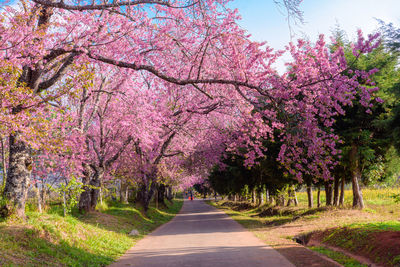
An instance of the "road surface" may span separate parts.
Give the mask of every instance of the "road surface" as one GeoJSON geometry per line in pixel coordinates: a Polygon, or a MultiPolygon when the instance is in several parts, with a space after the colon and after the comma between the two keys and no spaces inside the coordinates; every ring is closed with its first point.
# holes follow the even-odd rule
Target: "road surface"
{"type": "Polygon", "coordinates": [[[294,267],[287,259],[255,237],[252,233],[248,231],[224,213],[206,204],[202,200],[185,201],[182,210],[173,220],[157,229],[139,242],[115,263],[110,266],[115,267],[129,266],[140,267],[153,267],[157,266],[168,267],[182,267],[186,266],[195,267],[244,267],[267,266],[294,267]]]}

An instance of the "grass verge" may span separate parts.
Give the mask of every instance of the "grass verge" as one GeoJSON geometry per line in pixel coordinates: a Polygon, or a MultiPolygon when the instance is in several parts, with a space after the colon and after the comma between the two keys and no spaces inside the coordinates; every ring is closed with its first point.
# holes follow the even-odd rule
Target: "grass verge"
{"type": "Polygon", "coordinates": [[[323,243],[338,247],[357,255],[361,255],[375,263],[387,266],[395,266],[400,265],[400,222],[394,221],[385,221],[387,222],[364,223],[357,223],[314,233],[311,238],[318,240],[323,243]]]}
{"type": "Polygon", "coordinates": [[[0,266],[104,266],[113,262],[145,235],[173,218],[183,205],[183,200],[176,200],[163,209],[150,208],[146,216],[139,206],[117,203],[111,203],[101,212],[93,212],[84,216],[74,213],[65,217],[61,216],[59,210],[55,209],[51,210],[47,213],[27,212],[28,220],[24,222],[0,222],[0,266]],[[127,235],[133,229],[137,229],[141,235],[133,236],[127,235]]]}
{"type": "Polygon", "coordinates": [[[362,264],[356,260],[340,252],[335,251],[324,247],[318,246],[314,246],[312,247],[308,247],[312,250],[322,254],[330,258],[346,267],[367,267],[367,265],[363,264],[362,264]]]}

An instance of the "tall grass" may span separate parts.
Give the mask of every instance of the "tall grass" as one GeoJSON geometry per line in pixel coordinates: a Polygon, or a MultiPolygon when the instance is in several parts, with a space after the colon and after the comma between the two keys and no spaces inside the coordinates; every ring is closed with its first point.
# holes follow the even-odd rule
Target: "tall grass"
{"type": "MultiPolygon", "coordinates": [[[[362,192],[365,204],[370,205],[391,205],[395,204],[395,200],[392,196],[400,193],[400,188],[385,188],[381,189],[369,188],[363,188],[362,192]]],[[[298,192],[297,194],[300,205],[307,205],[308,201],[306,192],[298,192]]],[[[347,189],[349,190],[345,190],[345,205],[352,205],[352,189],[347,189]]],[[[325,192],[323,188],[321,188],[321,203],[324,205],[326,199],[325,192]]],[[[314,189],[313,191],[314,205],[316,205],[317,199],[317,191],[314,189]]]]}

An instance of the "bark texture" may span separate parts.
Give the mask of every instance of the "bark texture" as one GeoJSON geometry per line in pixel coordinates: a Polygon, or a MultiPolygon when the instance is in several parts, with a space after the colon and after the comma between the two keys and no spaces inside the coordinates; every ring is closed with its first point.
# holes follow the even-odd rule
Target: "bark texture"
{"type": "Polygon", "coordinates": [[[2,185],[1,190],[4,190],[7,178],[7,174],[6,159],[5,147],[3,137],[0,137],[1,147],[2,165],[2,171],[3,181],[2,185]]]}
{"type": "Polygon", "coordinates": [[[173,196],[172,188],[171,186],[167,186],[167,192],[166,197],[169,202],[172,202],[173,196]]]}
{"type": "Polygon", "coordinates": [[[33,161],[31,156],[30,149],[26,143],[22,141],[15,135],[11,135],[9,141],[9,148],[10,152],[9,159],[9,165],[7,181],[4,190],[3,195],[8,203],[0,208],[0,217],[8,217],[15,213],[20,218],[25,218],[25,205],[31,177],[32,165],[33,161]]]}
{"type": "Polygon", "coordinates": [[[262,186],[260,186],[258,192],[257,191],[258,195],[258,203],[260,206],[264,205],[264,187],[262,186]]]}
{"type": "Polygon", "coordinates": [[[345,177],[343,176],[341,180],[340,189],[339,205],[342,206],[344,206],[344,198],[345,182],[345,177]]]}
{"type": "Polygon", "coordinates": [[[335,175],[334,184],[334,188],[333,205],[335,206],[339,206],[339,192],[340,178],[336,176],[335,175]]]}
{"type": "Polygon", "coordinates": [[[126,204],[128,203],[128,183],[123,181],[121,181],[120,196],[120,202],[126,204]]]}
{"type": "Polygon", "coordinates": [[[364,205],[362,193],[359,184],[359,180],[361,180],[361,169],[358,152],[358,148],[357,145],[353,144],[350,153],[350,160],[351,168],[352,180],[353,202],[353,208],[358,208],[363,209],[364,205]]]}
{"type": "Polygon", "coordinates": [[[333,202],[333,190],[331,181],[327,181],[326,183],[325,181],[325,185],[326,201],[326,206],[332,206],[333,202]]]}
{"type": "Polygon", "coordinates": [[[308,207],[311,208],[313,207],[313,196],[312,187],[311,185],[307,185],[307,189],[308,203],[308,207]]]}
{"type": "Polygon", "coordinates": [[[138,199],[141,204],[143,207],[145,212],[147,212],[151,200],[154,194],[157,189],[157,184],[154,182],[155,178],[154,180],[151,174],[148,180],[145,176],[139,187],[138,195],[138,199]]]}
{"type": "Polygon", "coordinates": [[[95,210],[100,193],[100,188],[104,174],[104,168],[100,167],[96,167],[85,164],[84,167],[84,176],[83,178],[84,190],[81,194],[79,203],[78,205],[80,212],[87,212],[95,210]]]}
{"type": "Polygon", "coordinates": [[[159,184],[158,187],[157,191],[158,197],[158,203],[163,206],[166,207],[165,198],[165,196],[166,188],[164,184],[159,184]]]}
{"type": "Polygon", "coordinates": [[[268,203],[271,203],[272,201],[272,197],[271,199],[270,195],[268,187],[265,191],[265,198],[268,203]]]}

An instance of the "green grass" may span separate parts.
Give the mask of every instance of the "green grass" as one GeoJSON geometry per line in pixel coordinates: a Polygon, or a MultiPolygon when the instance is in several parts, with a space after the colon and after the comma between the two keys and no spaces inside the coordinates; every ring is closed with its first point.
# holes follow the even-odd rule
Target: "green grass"
{"type": "Polygon", "coordinates": [[[150,207],[147,216],[143,215],[141,208],[132,205],[116,203],[109,203],[106,209],[101,212],[90,213],[84,216],[74,213],[65,217],[60,215],[61,210],[54,208],[47,213],[27,212],[28,219],[25,223],[17,222],[0,222],[0,266],[105,266],[116,260],[146,234],[173,218],[182,206],[183,200],[176,200],[165,209],[157,209],[150,207]],[[127,234],[134,228],[140,232],[140,236],[132,237],[127,234]]]}
{"type": "Polygon", "coordinates": [[[356,260],[340,252],[335,251],[327,248],[318,246],[319,247],[308,247],[312,250],[322,254],[330,258],[346,267],[366,267],[367,265],[362,264],[356,260]]]}
{"type": "MultiPolygon", "coordinates": [[[[391,205],[395,204],[395,200],[392,196],[400,193],[400,188],[386,188],[382,189],[368,188],[362,188],[362,192],[365,204],[373,206],[386,205],[391,205]]],[[[345,198],[344,203],[349,206],[352,205],[352,190],[345,190],[345,198]]],[[[298,192],[297,195],[299,202],[305,205],[307,204],[307,192],[298,192]]],[[[321,187],[321,203],[324,204],[325,202],[325,193],[323,187],[321,187]]],[[[314,188],[313,193],[314,205],[316,202],[317,196],[317,192],[314,188]]]]}
{"type": "Polygon", "coordinates": [[[349,225],[348,226],[348,227],[353,228],[358,228],[368,232],[385,231],[400,231],[400,221],[387,221],[383,222],[367,223],[360,224],[362,223],[356,223],[349,225]]]}
{"type": "Polygon", "coordinates": [[[400,231],[400,222],[394,221],[384,221],[386,222],[362,223],[355,223],[347,225],[331,230],[329,234],[325,237],[324,242],[328,242],[335,245],[349,250],[353,250],[357,248],[371,246],[371,240],[370,236],[377,232],[386,231],[400,231]]]}

